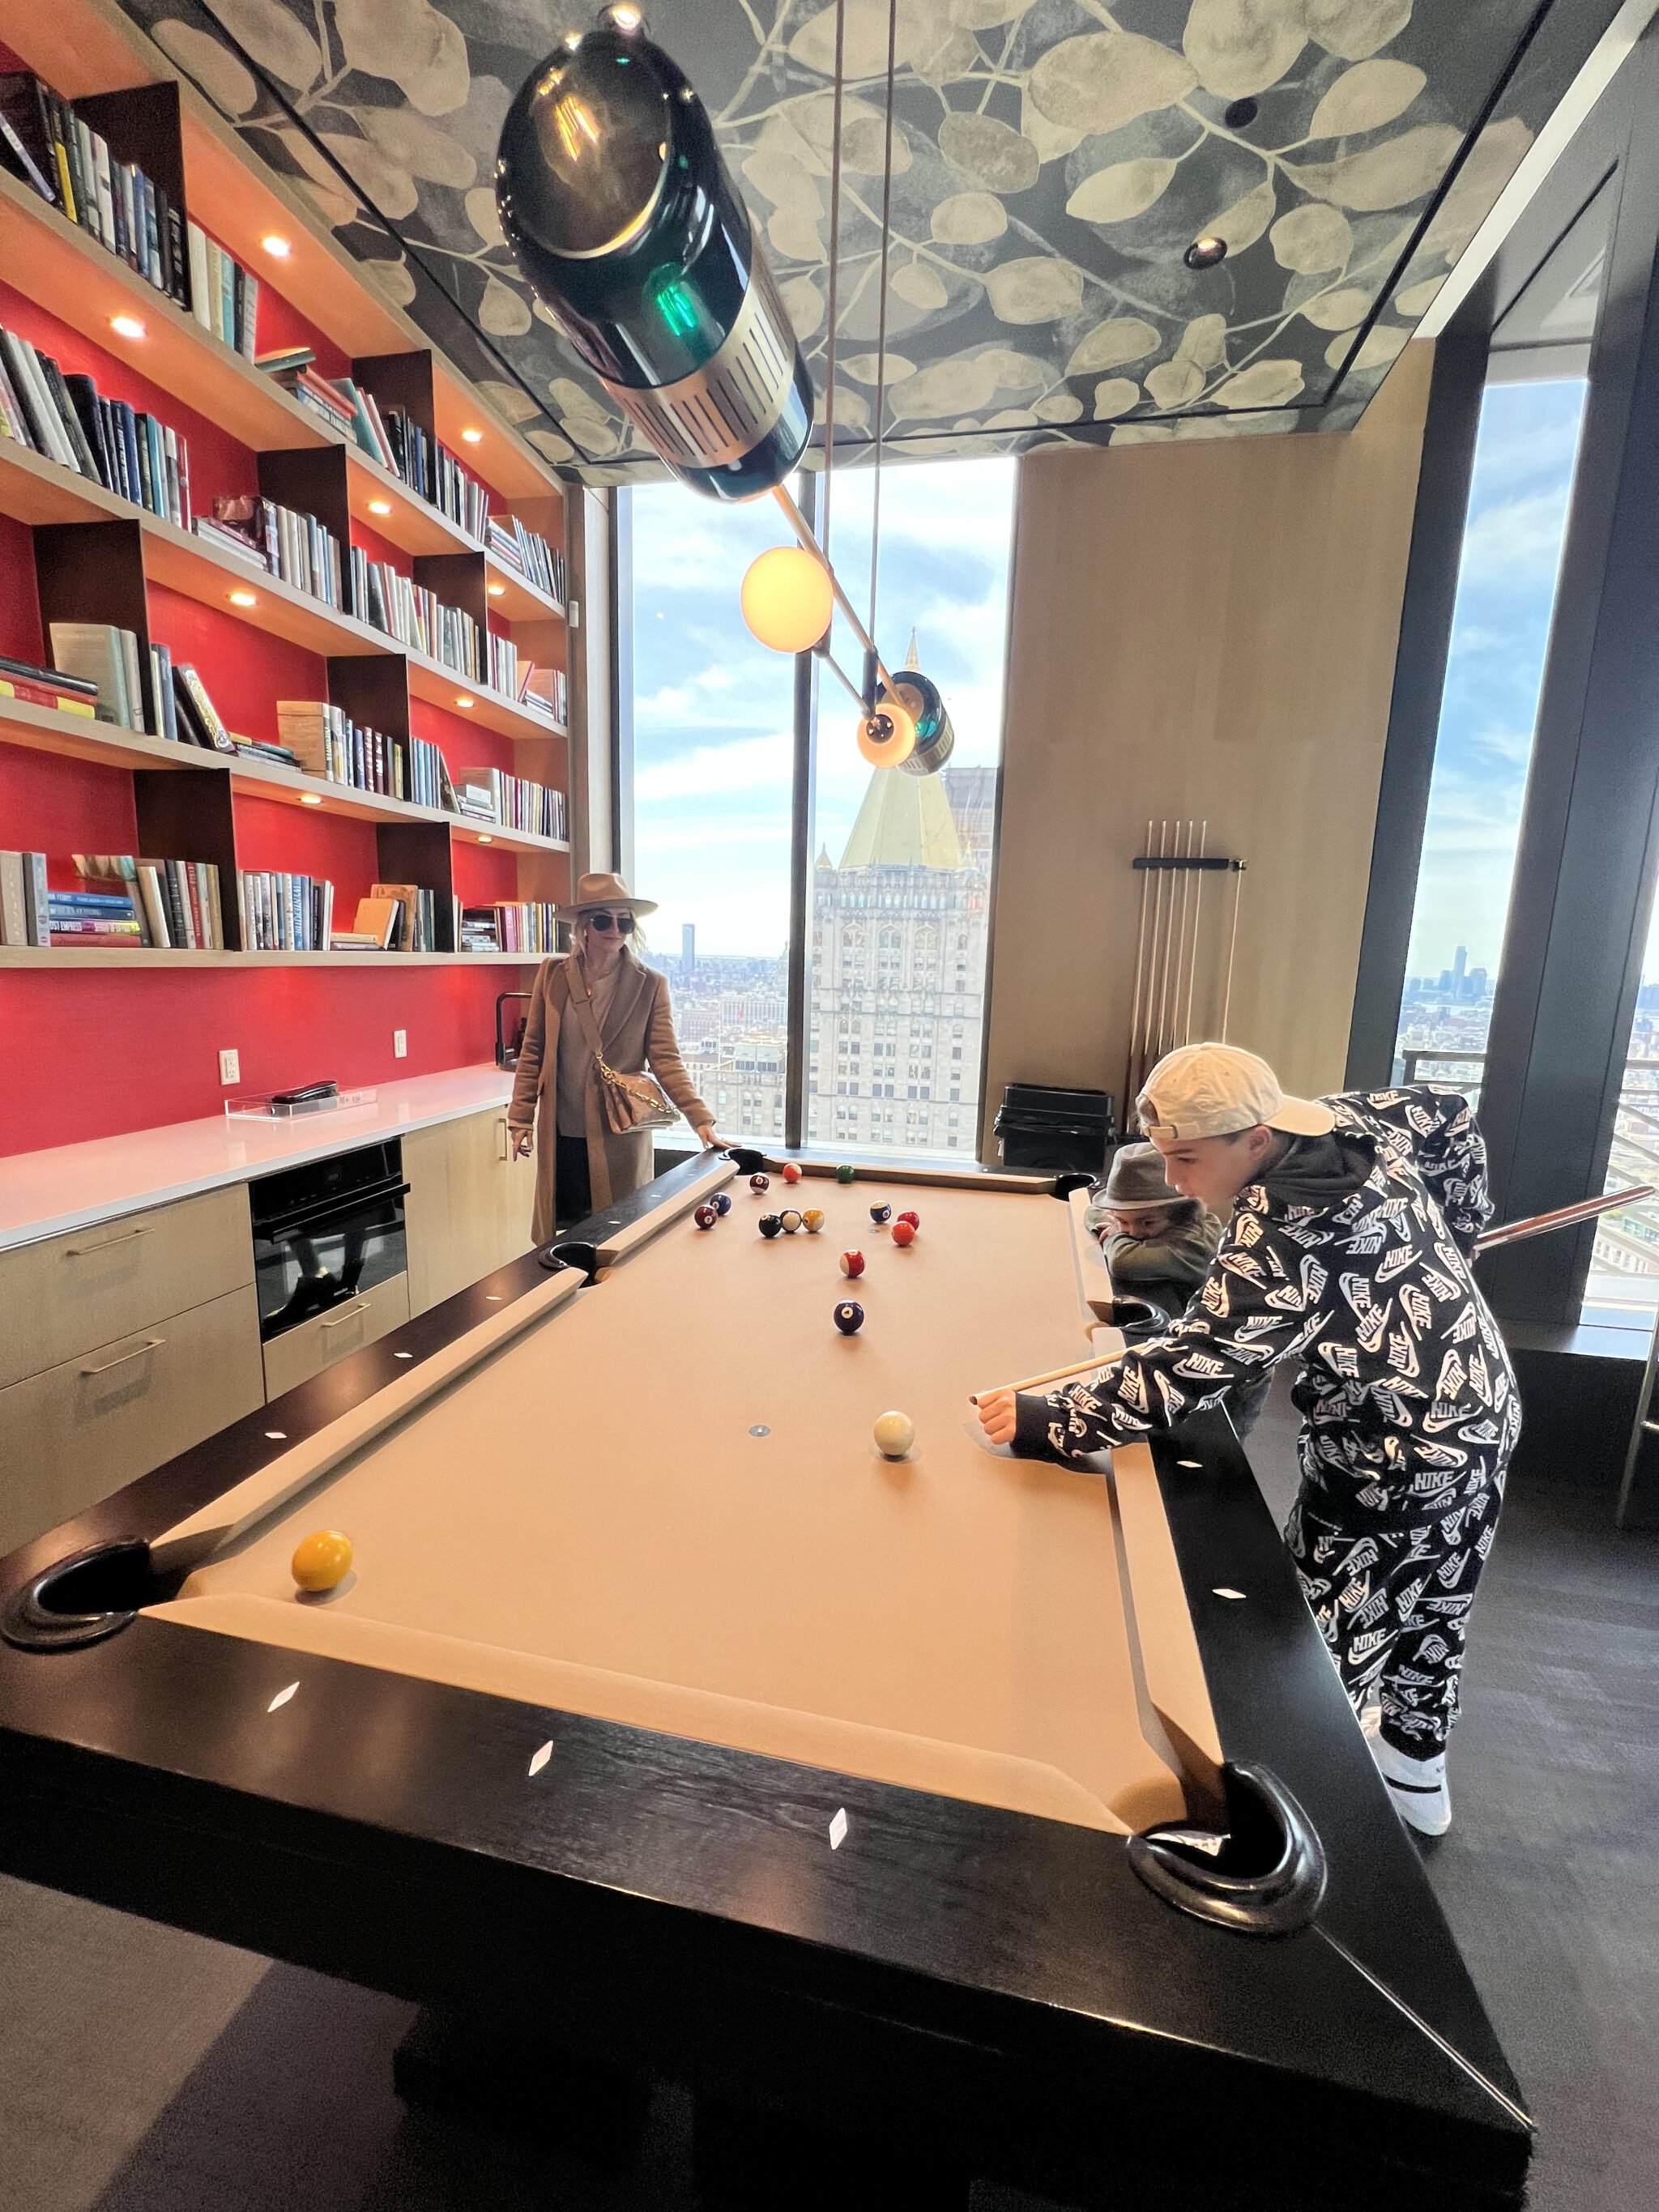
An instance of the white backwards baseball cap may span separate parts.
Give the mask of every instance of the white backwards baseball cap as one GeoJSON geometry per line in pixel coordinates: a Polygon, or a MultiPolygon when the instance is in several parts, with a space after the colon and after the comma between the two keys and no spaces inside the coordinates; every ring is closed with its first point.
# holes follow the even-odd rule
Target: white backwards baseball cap
{"type": "Polygon", "coordinates": [[[1285,1095],[1272,1068],[1257,1055],[1235,1047],[1207,1042],[1181,1048],[1165,1055],[1152,1071],[1136,1101],[1140,1126],[1146,1135],[1177,1141],[1231,1134],[1259,1124],[1291,1134],[1315,1137],[1330,1133],[1336,1121],[1332,1109],[1317,1102],[1285,1095]]]}

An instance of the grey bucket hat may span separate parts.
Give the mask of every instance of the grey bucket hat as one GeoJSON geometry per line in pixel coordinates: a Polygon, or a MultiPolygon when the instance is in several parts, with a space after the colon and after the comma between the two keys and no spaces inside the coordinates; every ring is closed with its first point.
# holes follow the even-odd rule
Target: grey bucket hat
{"type": "Polygon", "coordinates": [[[1180,1196],[1166,1182],[1161,1155],[1154,1146],[1146,1142],[1124,1146],[1114,1158],[1101,1197],[1107,1205],[1126,1210],[1180,1204],[1180,1196]]]}

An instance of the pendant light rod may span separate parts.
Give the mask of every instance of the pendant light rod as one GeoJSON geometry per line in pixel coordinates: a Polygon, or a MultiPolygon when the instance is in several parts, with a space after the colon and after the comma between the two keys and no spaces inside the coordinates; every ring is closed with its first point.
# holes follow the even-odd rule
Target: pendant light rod
{"type": "Polygon", "coordinates": [[[885,690],[896,697],[896,686],[866,626],[852,605],[805,520],[786,487],[781,483],[773,488],[773,495],[781,507],[802,546],[823,561],[836,604],[854,635],[866,652],[874,656],[878,673],[885,690]]]}

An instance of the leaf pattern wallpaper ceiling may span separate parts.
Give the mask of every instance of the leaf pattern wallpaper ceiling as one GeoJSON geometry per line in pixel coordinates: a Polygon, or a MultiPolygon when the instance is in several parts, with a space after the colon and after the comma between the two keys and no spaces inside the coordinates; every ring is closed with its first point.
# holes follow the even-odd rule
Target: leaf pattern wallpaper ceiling
{"type": "MultiPolygon", "coordinates": [[[[1524,45],[1537,0],[898,0],[884,434],[900,453],[989,453],[1071,439],[1102,442],[1352,427],[1536,135],[1562,91],[1561,70],[1524,45]],[[1183,252],[1200,234],[1227,241],[1219,266],[1189,270],[1183,252]]],[[[573,0],[124,0],[129,12],[270,166],[295,184],[340,240],[548,459],[599,483],[656,472],[651,453],[561,340],[520,274],[496,224],[491,177],[500,125],[516,88],[565,31],[586,27],[594,10],[573,0]]],[[[693,76],[747,198],[823,399],[827,356],[827,270],[836,9],[821,0],[647,0],[649,29],[693,76]]],[[[874,432],[888,0],[847,0],[836,422],[837,457],[855,460],[874,432]]]]}

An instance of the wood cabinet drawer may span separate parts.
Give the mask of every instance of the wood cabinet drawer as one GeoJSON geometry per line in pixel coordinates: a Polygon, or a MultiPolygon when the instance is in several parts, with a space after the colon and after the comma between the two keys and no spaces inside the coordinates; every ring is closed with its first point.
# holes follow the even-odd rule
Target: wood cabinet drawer
{"type": "Polygon", "coordinates": [[[0,1553],[24,1542],[260,1406],[264,1397],[256,1295],[250,1285],[98,1346],[0,1391],[0,1553]]]}
{"type": "Polygon", "coordinates": [[[409,1319],[408,1275],[399,1274],[355,1297],[349,1304],[308,1321],[268,1340],[264,1346],[264,1395],[268,1401],[305,1382],[338,1359],[378,1340],[409,1319]]]}
{"type": "Polygon", "coordinates": [[[170,1316],[194,1310],[253,1281],[252,1249],[246,1187],[238,1184],[0,1254],[0,1388],[57,1367],[75,1356],[170,1316]]]}
{"type": "Polygon", "coordinates": [[[535,1196],[535,1161],[513,1158],[505,1106],[408,1133],[403,1139],[404,1171],[410,1186],[406,1201],[410,1310],[416,1316],[528,1250],[535,1196]]]}

